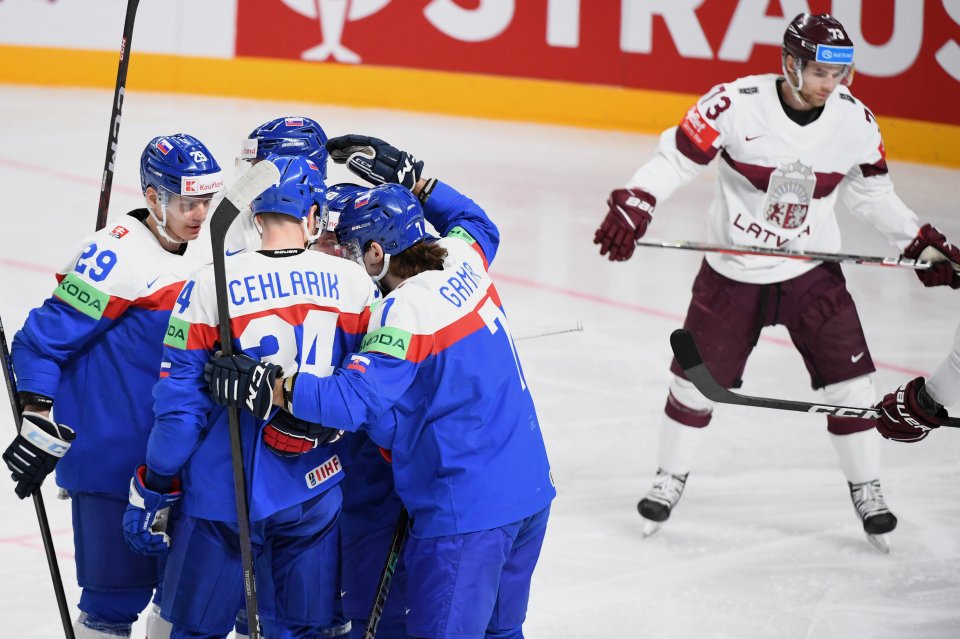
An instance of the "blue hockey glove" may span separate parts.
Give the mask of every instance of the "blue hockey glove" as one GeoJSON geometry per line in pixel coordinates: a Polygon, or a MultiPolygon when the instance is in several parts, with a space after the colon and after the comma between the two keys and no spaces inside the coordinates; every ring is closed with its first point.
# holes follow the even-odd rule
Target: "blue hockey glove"
{"type": "Polygon", "coordinates": [[[179,500],[183,494],[178,480],[174,480],[172,492],[166,493],[155,492],[146,487],[147,466],[141,465],[136,470],[130,484],[129,503],[123,516],[123,530],[125,539],[129,547],[135,552],[146,555],[163,555],[170,547],[170,538],[166,531],[169,521],[169,508],[179,500]]]}
{"type": "Polygon", "coordinates": [[[30,412],[23,412],[20,432],[3,454],[2,458],[11,472],[12,479],[17,483],[15,491],[20,500],[29,497],[40,488],[46,476],[52,472],[60,459],[69,449],[77,434],[70,428],[54,422],[41,414],[30,412]]]}
{"type": "Polygon", "coordinates": [[[350,171],[365,180],[375,185],[387,183],[399,184],[411,190],[415,187],[422,175],[424,163],[408,153],[399,149],[380,139],[363,135],[350,134],[329,139],[326,144],[330,157],[335,163],[346,164],[350,171]]]}
{"type": "Polygon", "coordinates": [[[279,410],[269,424],[263,428],[262,436],[264,443],[273,453],[283,457],[295,457],[306,453],[315,448],[324,446],[337,442],[342,436],[344,431],[320,425],[297,418],[284,410],[279,410]]]}
{"type": "Polygon", "coordinates": [[[272,364],[256,360],[244,354],[225,356],[218,353],[206,363],[204,373],[212,398],[216,403],[233,407],[242,407],[260,419],[267,419],[273,407],[273,392],[275,380],[283,375],[282,367],[272,364]]]}

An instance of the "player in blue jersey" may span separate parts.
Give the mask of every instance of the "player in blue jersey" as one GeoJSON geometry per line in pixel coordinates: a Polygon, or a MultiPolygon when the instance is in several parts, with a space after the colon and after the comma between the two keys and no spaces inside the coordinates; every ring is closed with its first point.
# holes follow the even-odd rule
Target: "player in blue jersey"
{"type": "Polygon", "coordinates": [[[158,559],[133,554],[124,542],[119,525],[126,505],[130,469],[143,458],[153,418],[153,405],[147,398],[161,371],[162,342],[170,314],[184,280],[197,264],[185,254],[187,242],[197,237],[213,196],[224,185],[220,168],[207,147],[191,135],[177,134],[153,138],[141,155],[140,176],[147,208],[135,210],[83,240],[58,271],[59,286],[40,308],[33,309],[12,343],[12,355],[24,418],[20,434],[2,456],[17,483],[16,494],[23,499],[36,491],[55,466],[57,484],[71,495],[77,576],[82,592],[79,604],[81,614],[73,629],[79,639],[130,637],[131,625],[149,602],[159,576],[158,559]]]}
{"type": "MultiPolygon", "coordinates": [[[[378,139],[348,135],[330,141],[331,157],[373,182],[388,183],[357,195],[342,213],[336,230],[342,248],[350,250],[386,295],[372,311],[363,346],[329,377],[303,370],[285,376],[271,363],[251,362],[247,355],[212,359],[209,380],[216,400],[238,406],[250,398],[255,411],[272,402],[285,407],[304,421],[352,431],[364,428],[375,443],[391,452],[395,487],[413,522],[403,558],[407,572],[407,634],[418,638],[521,637],[532,573],[539,556],[554,490],[536,411],[519,362],[500,299],[486,269],[500,242],[496,227],[476,203],[439,181],[420,179],[424,163],[378,139]],[[425,219],[444,236],[438,241],[426,232],[425,219]],[[264,374],[235,375],[232,371],[254,367],[264,374]]],[[[290,436],[312,436],[308,430],[290,436]]]]}
{"type": "MultiPolygon", "coordinates": [[[[146,453],[146,465],[139,468],[131,484],[131,502],[123,521],[128,543],[144,552],[161,552],[170,544],[161,610],[173,624],[172,639],[224,637],[232,628],[237,609],[244,603],[226,410],[213,404],[204,380],[204,366],[217,349],[219,320],[212,266],[198,270],[184,286],[170,320],[164,353],[165,371],[155,389],[156,419],[146,453]],[[180,513],[174,529],[168,534],[161,525],[169,508],[179,501],[180,513]]],[[[230,317],[236,350],[288,371],[311,371],[325,375],[351,351],[357,348],[375,290],[362,269],[342,259],[304,249],[325,222],[316,215],[322,210],[324,187],[317,165],[304,157],[269,157],[281,171],[281,181],[250,203],[263,230],[260,250],[226,258],[230,317]]],[[[251,528],[261,617],[266,637],[313,639],[332,623],[338,546],[337,518],[341,502],[342,465],[337,454],[324,446],[338,436],[338,431],[311,425],[311,437],[277,437],[281,432],[301,428],[291,414],[267,407],[255,415],[241,414],[240,427],[249,491],[251,528]]]]}

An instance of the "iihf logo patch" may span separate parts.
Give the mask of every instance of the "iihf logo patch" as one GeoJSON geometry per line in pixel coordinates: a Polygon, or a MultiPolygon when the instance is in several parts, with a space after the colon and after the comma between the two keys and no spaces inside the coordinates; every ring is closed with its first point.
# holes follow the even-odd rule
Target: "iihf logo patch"
{"type": "Polygon", "coordinates": [[[129,230],[122,225],[118,225],[110,231],[109,235],[115,238],[120,239],[127,234],[128,234],[129,230]]]}
{"type": "Polygon", "coordinates": [[[167,155],[173,148],[169,141],[165,139],[161,139],[161,140],[157,142],[156,147],[163,155],[167,155]]]}
{"type": "Polygon", "coordinates": [[[316,488],[326,481],[342,472],[342,466],[338,456],[334,455],[327,460],[307,473],[304,478],[308,489],[316,488]]]}
{"type": "Polygon", "coordinates": [[[285,118],[285,125],[289,127],[300,127],[304,125],[304,118],[285,118]]]}

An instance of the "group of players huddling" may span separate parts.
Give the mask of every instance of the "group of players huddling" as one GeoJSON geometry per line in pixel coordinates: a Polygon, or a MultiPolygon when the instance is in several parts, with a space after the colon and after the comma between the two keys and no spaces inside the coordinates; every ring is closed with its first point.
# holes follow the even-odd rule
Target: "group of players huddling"
{"type": "MultiPolygon", "coordinates": [[[[12,355],[23,412],[21,433],[3,454],[21,499],[34,493],[51,471],[71,499],[81,613],[74,627],[78,639],[129,637],[133,622],[148,605],[148,638],[215,638],[245,633],[244,593],[226,409],[238,409],[261,626],[268,639],[362,636],[397,517],[406,509],[410,533],[377,637],[521,637],[532,573],[538,559],[554,490],[539,424],[499,297],[487,271],[500,243],[497,228],[478,205],[445,183],[422,177],[423,162],[377,138],[349,135],[329,139],[313,120],[287,117],[257,127],[242,145],[246,162],[273,162],[281,179],[253,200],[226,236],[226,274],[235,356],[222,356],[213,267],[187,253],[225,179],[204,143],[186,133],[156,137],[144,149],[140,169],[146,205],[83,240],[59,271],[57,288],[14,337],[12,355]],[[328,155],[374,186],[325,184],[328,155]],[[110,393],[89,393],[107,380],[110,393]]],[[[920,224],[892,190],[880,133],[872,113],[850,93],[854,47],[839,21],[827,15],[801,14],[783,36],[782,75],[750,76],[712,88],[661,141],[657,154],[608,199],[609,211],[594,239],[611,261],[629,260],[656,207],[719,155],[719,192],[708,213],[711,241],[828,252],[841,247],[834,207],[839,196],[908,257],[934,261],[933,269],[917,272],[924,285],[960,287],[960,254],[935,228],[920,224]]],[[[697,276],[685,327],[695,335],[708,368],[726,387],[736,387],[763,326],[785,324],[811,376],[831,404],[874,405],[873,365],[854,304],[838,264],[710,253],[697,276]]],[[[947,416],[941,405],[960,385],[960,345],[930,385],[918,378],[884,398],[880,422],[829,417],[827,425],[863,529],[879,548],[897,523],[881,493],[878,428],[888,439],[918,440],[947,416]]],[[[659,464],[653,486],[638,506],[649,535],[665,522],[680,498],[713,408],[675,365],[660,433],[659,464]]]]}
{"type": "Polygon", "coordinates": [[[497,228],[477,204],[440,180],[422,178],[423,162],[377,138],[349,135],[329,139],[311,119],[286,117],[259,126],[242,144],[248,163],[273,162],[281,178],[255,198],[225,236],[225,266],[235,356],[221,355],[214,268],[186,256],[225,180],[209,148],[189,134],[164,135],[151,140],[141,156],[141,183],[146,205],[83,240],[58,274],[59,286],[14,337],[12,355],[24,417],[20,434],[3,455],[22,498],[34,493],[55,466],[57,483],[71,498],[81,614],[73,627],[78,639],[128,637],[139,614],[153,602],[147,621],[149,639],[219,637],[248,632],[227,410],[238,407],[260,626],[269,639],[363,636],[399,515],[404,508],[410,521],[403,555],[377,630],[377,637],[519,637],[554,491],[539,423],[497,291],[486,271],[500,244],[497,228]],[[376,186],[325,185],[327,154],[376,186]],[[86,391],[113,379],[109,393],[86,391]]]}

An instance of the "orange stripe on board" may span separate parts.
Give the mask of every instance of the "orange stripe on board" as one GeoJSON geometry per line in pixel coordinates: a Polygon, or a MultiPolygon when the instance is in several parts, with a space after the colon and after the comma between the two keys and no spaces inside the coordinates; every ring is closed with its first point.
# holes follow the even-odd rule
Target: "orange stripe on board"
{"type": "MultiPolygon", "coordinates": [[[[360,66],[253,58],[217,59],[134,53],[129,67],[128,90],[261,99],[268,94],[272,102],[283,100],[358,107],[381,108],[502,120],[523,121],[655,134],[678,123],[698,95],[554,81],[371,66],[360,66]],[[330,86],[376,87],[376,90],[329,91],[330,86]]],[[[0,46],[0,82],[61,87],[90,87],[113,89],[116,77],[117,59],[115,51],[91,51],[32,47],[0,46]]],[[[960,126],[878,116],[891,159],[960,167],[960,126]]]]}

